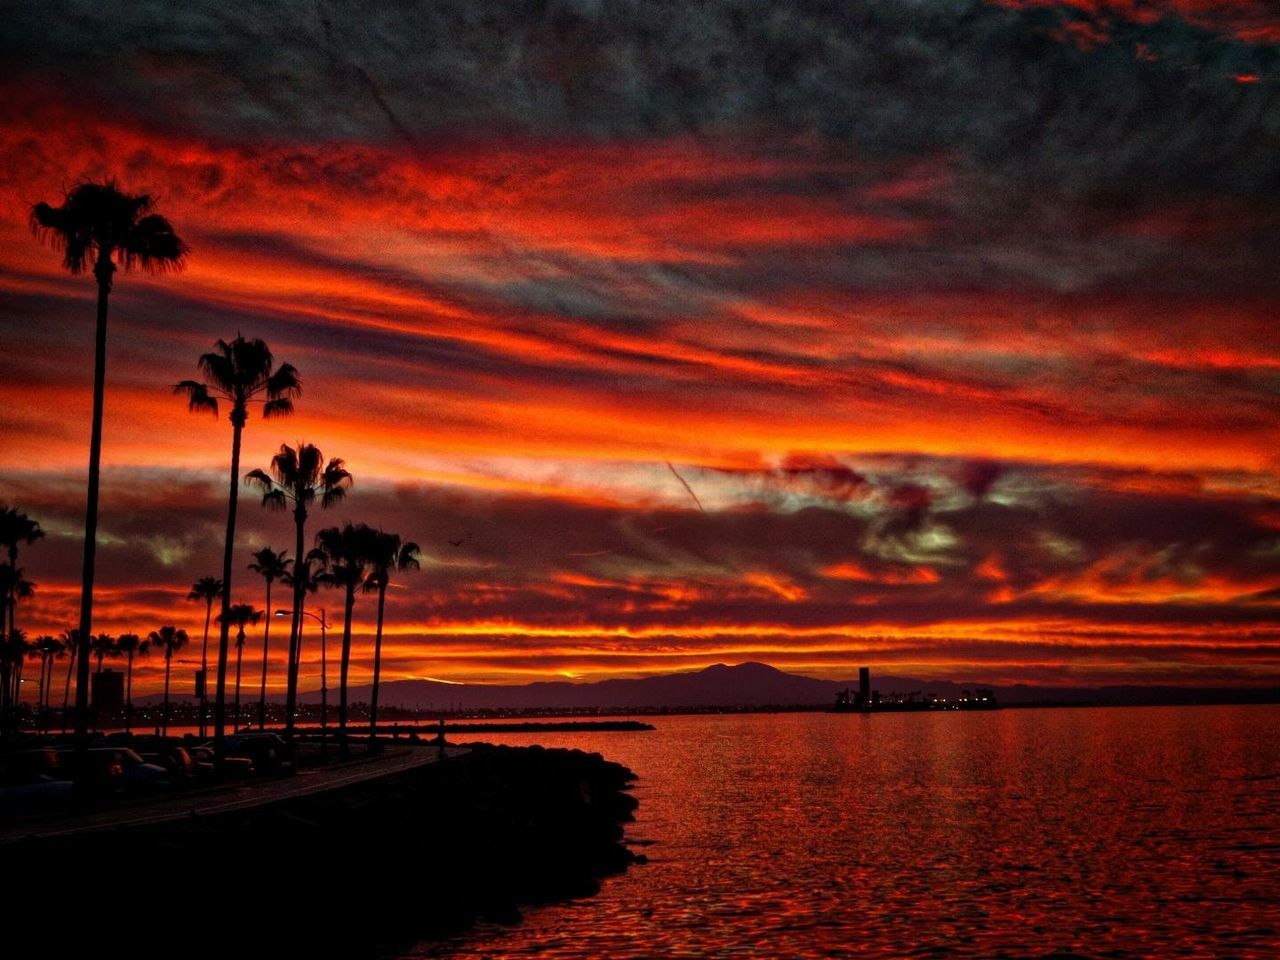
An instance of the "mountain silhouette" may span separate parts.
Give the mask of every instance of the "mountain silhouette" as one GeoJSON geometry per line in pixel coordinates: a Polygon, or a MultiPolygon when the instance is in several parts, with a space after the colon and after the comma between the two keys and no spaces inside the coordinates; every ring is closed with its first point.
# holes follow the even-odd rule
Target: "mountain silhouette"
{"type": "MultiPolygon", "coordinates": [[[[612,679],[592,682],[546,681],[520,685],[461,684],[422,679],[384,681],[380,688],[380,704],[385,707],[428,711],[517,710],[594,710],[617,711],[663,709],[831,706],[838,691],[857,687],[857,680],[824,680],[787,673],[765,663],[748,662],[735,665],[715,664],[700,670],[633,679],[612,679]]],[[[1277,691],[1154,686],[1063,687],[1018,684],[1003,686],[982,683],[934,680],[879,674],[872,668],[872,688],[885,696],[917,692],[950,698],[980,688],[993,690],[1002,705],[1095,703],[1140,704],[1212,702],[1273,702],[1277,691]]],[[[368,684],[350,687],[349,698],[353,703],[368,702],[372,688],[368,684]]],[[[315,689],[298,695],[302,704],[320,704],[320,692],[315,689]]],[[[134,699],[141,705],[160,701],[159,695],[134,699]]],[[[173,702],[185,702],[190,699],[174,695],[173,702]]],[[[283,696],[275,696],[272,702],[283,702],[283,696]]],[[[330,689],[330,708],[335,703],[330,689]]]]}

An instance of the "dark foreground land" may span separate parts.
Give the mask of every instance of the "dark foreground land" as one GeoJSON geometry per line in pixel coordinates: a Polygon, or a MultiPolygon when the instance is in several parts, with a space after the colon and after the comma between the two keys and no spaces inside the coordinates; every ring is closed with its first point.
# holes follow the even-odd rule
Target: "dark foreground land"
{"type": "Polygon", "coordinates": [[[120,950],[122,956],[391,957],[416,942],[462,929],[480,920],[519,920],[521,906],[591,895],[602,878],[637,860],[622,843],[623,827],[637,804],[627,791],[634,777],[626,768],[595,755],[561,749],[497,747],[475,743],[466,755],[341,788],[223,814],[22,841],[4,846],[4,869],[14,892],[31,891],[10,921],[43,956],[67,956],[79,951],[120,950]]]}

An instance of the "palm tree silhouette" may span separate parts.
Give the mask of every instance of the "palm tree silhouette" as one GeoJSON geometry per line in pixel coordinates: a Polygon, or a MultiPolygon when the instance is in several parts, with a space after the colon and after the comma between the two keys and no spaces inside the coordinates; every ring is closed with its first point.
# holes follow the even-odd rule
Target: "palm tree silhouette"
{"type": "Polygon", "coordinates": [[[340,668],[339,709],[339,745],[344,756],[347,752],[347,695],[351,640],[351,628],[356,588],[363,583],[376,532],[364,524],[354,525],[348,522],[342,526],[323,529],[317,533],[317,559],[323,561],[324,571],[316,576],[318,582],[344,589],[344,621],[340,668]]]}
{"type": "MultiPolygon", "coordinates": [[[[295,563],[292,571],[283,577],[283,582],[298,593],[300,603],[296,609],[299,621],[296,648],[298,662],[300,666],[303,646],[305,607],[305,597],[307,593],[314,593],[318,590],[319,584],[313,570],[323,567],[323,553],[314,549],[307,554],[302,563],[295,563]]],[[[327,681],[327,662],[324,631],[325,629],[322,610],[322,634],[320,676],[322,749],[328,749],[326,741],[328,692],[327,681]]],[[[295,686],[298,681],[295,674],[295,686]]]]}
{"type": "Polygon", "coordinates": [[[132,699],[132,673],[135,656],[144,657],[148,655],[150,648],[150,643],[140,638],[137,634],[126,633],[119,636],[117,640],[117,650],[127,658],[126,677],[125,718],[125,731],[129,732],[131,725],[132,699]]]}
{"type": "MultiPolygon", "coordinates": [[[[13,610],[18,599],[33,596],[35,584],[25,579],[23,570],[15,568],[11,563],[0,563],[0,597],[8,604],[8,631],[4,630],[4,613],[0,610],[0,651],[3,637],[18,634],[12,624],[13,610]]],[[[16,665],[11,657],[0,655],[0,738],[5,736],[15,727],[18,685],[15,679],[20,673],[20,661],[16,665]]]]}
{"type": "Polygon", "coordinates": [[[237,627],[238,631],[235,643],[237,652],[234,698],[234,730],[239,728],[241,715],[240,706],[241,671],[246,626],[259,623],[264,617],[263,611],[258,610],[250,604],[235,604],[229,609],[227,623],[237,627]]]}
{"type": "Polygon", "coordinates": [[[167,736],[169,721],[169,696],[172,655],[188,642],[188,636],[186,632],[172,625],[166,625],[148,634],[148,640],[151,645],[162,650],[165,658],[165,674],[162,719],[162,733],[167,736]]]}
{"type": "Polygon", "coordinates": [[[189,251],[166,218],[153,212],[154,200],[148,194],[130,195],[119,191],[114,183],[81,182],[66,193],[60,207],[38,202],[31,210],[30,222],[34,233],[64,253],[63,264],[73,274],[80,274],[91,268],[98,286],[93,403],[78,641],[85,648],[79,651],[76,727],[82,746],[87,745],[88,723],[88,643],[91,636],[105,372],[108,299],[117,265],[127,271],[135,267],[154,274],[181,269],[189,251]]]}
{"type": "Polygon", "coordinates": [[[203,600],[206,604],[206,618],[201,658],[200,717],[199,729],[202,737],[206,735],[208,697],[207,696],[207,652],[212,604],[222,595],[222,581],[215,577],[207,576],[196,580],[187,596],[187,600],[203,600]]]}
{"type": "Polygon", "coordinates": [[[24,632],[20,630],[13,630],[3,636],[3,645],[0,649],[0,655],[9,665],[7,698],[13,709],[12,720],[17,721],[17,707],[19,702],[21,678],[25,661],[31,653],[32,646],[28,641],[24,632]]]}
{"type": "Polygon", "coordinates": [[[264,629],[262,669],[260,691],[258,726],[260,730],[265,729],[265,704],[268,663],[269,637],[271,620],[271,593],[273,582],[283,577],[293,562],[287,558],[287,551],[274,552],[268,546],[254,553],[254,561],[249,564],[249,569],[263,577],[266,587],[265,613],[266,617],[264,629]]]}
{"type": "Polygon", "coordinates": [[[54,660],[63,649],[62,643],[51,635],[43,635],[36,638],[34,644],[40,655],[41,665],[37,704],[37,717],[43,719],[47,708],[49,692],[52,678],[52,665],[54,660]]]}
{"type": "MultiPolygon", "coordinates": [[[[44,537],[45,533],[38,523],[25,514],[11,507],[0,507],[0,546],[7,548],[9,569],[20,572],[17,565],[20,544],[29,545],[44,537]]],[[[14,631],[15,626],[15,612],[17,596],[14,591],[17,583],[11,579],[2,600],[6,614],[0,617],[0,630],[14,631]]]]}
{"type": "MultiPolygon", "coordinates": [[[[60,638],[68,659],[68,669],[64,689],[64,701],[62,709],[62,730],[66,732],[69,716],[69,695],[71,680],[76,668],[77,662],[81,654],[81,647],[78,628],[63,632],[60,638]]],[[[89,656],[86,643],[83,655],[86,659],[89,656]]]]}
{"type": "Polygon", "coordinates": [[[372,688],[370,706],[370,746],[376,745],[376,729],[380,676],[380,665],[386,593],[392,571],[420,570],[419,554],[420,550],[416,543],[402,540],[398,534],[384,532],[379,530],[373,534],[369,544],[369,563],[371,570],[364,584],[364,591],[376,590],[378,594],[378,608],[372,688]]]}
{"type": "MultiPolygon", "coordinates": [[[[295,448],[283,443],[271,462],[271,475],[257,468],[246,475],[246,480],[263,489],[263,507],[284,510],[292,502],[296,536],[295,559],[304,557],[304,536],[309,507],[319,495],[321,506],[324,510],[343,499],[353,480],[342,459],[333,457],[326,463],[321,450],[312,444],[300,443],[295,448]]],[[[286,712],[286,737],[292,739],[296,706],[302,623],[303,594],[308,585],[308,577],[300,577],[293,582],[293,600],[287,675],[286,712]]]]}
{"type": "Polygon", "coordinates": [[[186,394],[190,411],[208,410],[217,416],[219,398],[231,403],[230,419],[233,429],[229,500],[222,575],[223,584],[217,681],[214,714],[215,753],[220,759],[223,753],[226,672],[230,623],[229,619],[233,556],[239,481],[241,439],[251,403],[261,402],[264,420],[293,413],[293,399],[301,392],[301,385],[294,367],[286,362],[275,368],[274,359],[266,343],[259,339],[248,340],[238,335],[232,342],[218,341],[214,351],[201,355],[197,363],[205,378],[205,382],[190,380],[179,382],[174,391],[186,394]]]}
{"type": "Polygon", "coordinates": [[[107,634],[103,633],[92,638],[90,642],[90,649],[96,661],[95,673],[101,673],[103,665],[104,658],[114,658],[119,655],[115,638],[107,634]]]}

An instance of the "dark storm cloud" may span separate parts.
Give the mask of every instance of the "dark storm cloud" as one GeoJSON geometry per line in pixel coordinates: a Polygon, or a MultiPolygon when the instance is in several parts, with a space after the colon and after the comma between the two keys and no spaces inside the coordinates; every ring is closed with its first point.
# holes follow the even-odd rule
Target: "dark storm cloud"
{"type": "Polygon", "coordinates": [[[1236,84],[1234,74],[1274,77],[1278,59],[1274,47],[1249,44],[1170,18],[1151,24],[1117,24],[1108,43],[1086,50],[1060,39],[1061,11],[1006,9],[971,0],[886,0],[856,4],[739,0],[699,6],[665,0],[606,2],[360,4],[333,2],[282,2],[251,7],[207,2],[106,5],[79,0],[10,5],[0,57],[27,77],[69,81],[85,95],[152,117],[160,126],[189,125],[213,137],[406,141],[429,150],[440,136],[494,128],[539,135],[624,137],[766,126],[833,139],[874,155],[954,153],[964,162],[1020,180],[1028,190],[1131,203],[1140,195],[1188,189],[1216,194],[1249,194],[1277,188],[1277,83],[1236,84]]]}

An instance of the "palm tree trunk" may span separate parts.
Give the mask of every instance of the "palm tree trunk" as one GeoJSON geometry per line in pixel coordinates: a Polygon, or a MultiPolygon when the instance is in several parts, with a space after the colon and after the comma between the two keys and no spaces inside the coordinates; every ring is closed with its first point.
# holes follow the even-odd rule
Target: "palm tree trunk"
{"type": "Polygon", "coordinates": [[[288,657],[286,703],[286,739],[292,741],[293,735],[301,652],[301,626],[303,598],[306,584],[304,578],[305,567],[299,569],[303,562],[305,512],[295,507],[296,544],[295,548],[293,600],[288,657]]]}
{"type": "Polygon", "coordinates": [[[162,734],[167,736],[169,721],[169,701],[171,658],[171,652],[166,652],[166,664],[162,720],[162,734]]]}
{"type": "Polygon", "coordinates": [[[376,729],[380,674],[380,663],[384,616],[386,590],[387,586],[385,582],[379,582],[378,608],[373,675],[370,708],[370,747],[374,746],[376,742],[376,729]]]}
{"type": "Polygon", "coordinates": [[[347,707],[348,677],[350,656],[352,613],[353,615],[355,584],[347,583],[346,590],[343,637],[340,670],[339,731],[340,749],[345,756],[348,749],[347,740],[347,707]]]}
{"type": "Polygon", "coordinates": [[[93,272],[98,282],[97,318],[95,344],[95,369],[83,560],[78,644],[79,654],[77,671],[76,734],[79,769],[87,769],[89,718],[89,645],[91,633],[96,551],[96,533],[98,522],[99,480],[105,381],[107,311],[114,267],[110,259],[110,247],[103,246],[93,272]]]}
{"type": "Polygon", "coordinates": [[[241,678],[241,671],[244,641],[243,632],[241,632],[237,642],[237,649],[236,672],[234,699],[234,715],[235,719],[233,728],[233,732],[239,729],[241,719],[240,700],[241,678]]]}
{"type": "MultiPolygon", "coordinates": [[[[7,588],[0,596],[0,738],[6,736],[10,727],[9,719],[10,715],[9,693],[10,685],[10,667],[7,644],[7,634],[2,630],[7,620],[10,595],[7,588]]],[[[12,576],[16,579],[16,573],[12,576]]]]}
{"type": "Polygon", "coordinates": [[[211,620],[212,596],[206,599],[206,620],[202,651],[201,670],[200,720],[199,725],[201,738],[207,736],[207,720],[208,706],[207,689],[208,685],[207,666],[207,653],[209,630],[211,620]]]}
{"type": "Polygon", "coordinates": [[[258,724],[260,730],[265,729],[265,703],[268,662],[269,639],[270,625],[272,617],[271,602],[271,594],[272,580],[268,579],[266,583],[266,618],[264,628],[264,642],[258,724]]]}
{"type": "Polygon", "coordinates": [[[127,663],[126,686],[125,723],[125,733],[130,732],[131,726],[131,721],[132,699],[131,694],[132,670],[134,655],[131,650],[128,655],[127,663]]]}
{"type": "Polygon", "coordinates": [[[79,656],[80,646],[77,641],[70,648],[68,671],[64,691],[64,701],[62,713],[62,732],[66,732],[68,726],[69,712],[69,694],[72,676],[75,671],[76,663],[79,656]]]}
{"type": "Polygon", "coordinates": [[[36,728],[39,729],[40,725],[45,695],[45,677],[48,657],[48,653],[41,651],[40,671],[37,692],[36,719],[36,728]]]}
{"type": "Polygon", "coordinates": [[[46,654],[46,661],[42,666],[43,681],[42,686],[42,703],[40,713],[40,723],[43,730],[47,733],[49,725],[49,702],[51,693],[52,675],[54,660],[53,654],[46,654]]]}
{"type": "Polygon", "coordinates": [[[233,439],[227,524],[224,546],[222,603],[221,608],[217,682],[215,694],[214,725],[214,745],[215,755],[220,761],[224,755],[226,674],[228,663],[230,616],[230,601],[232,586],[232,563],[238,499],[239,468],[244,411],[239,405],[232,411],[233,439]]]}

